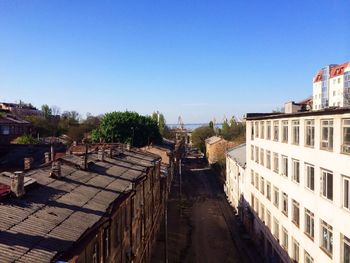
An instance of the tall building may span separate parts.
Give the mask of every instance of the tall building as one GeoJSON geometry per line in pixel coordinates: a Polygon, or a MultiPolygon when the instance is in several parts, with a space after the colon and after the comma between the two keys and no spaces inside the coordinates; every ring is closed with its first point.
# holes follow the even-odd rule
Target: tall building
{"type": "Polygon", "coordinates": [[[346,63],[339,65],[332,64],[325,67],[320,70],[316,75],[313,80],[313,110],[318,110],[323,109],[329,107],[343,107],[350,106],[350,62],[346,62],[346,63]]]}
{"type": "Polygon", "coordinates": [[[238,210],[245,214],[246,225],[261,249],[267,262],[308,262],[350,262],[350,131],[350,108],[331,108],[320,111],[310,111],[279,114],[274,113],[264,114],[246,114],[247,134],[246,145],[247,149],[244,188],[240,190],[241,199],[238,210]]]}

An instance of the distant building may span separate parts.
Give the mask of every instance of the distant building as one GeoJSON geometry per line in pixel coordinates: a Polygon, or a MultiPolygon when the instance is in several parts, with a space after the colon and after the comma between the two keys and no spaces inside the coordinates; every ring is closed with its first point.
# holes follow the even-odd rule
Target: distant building
{"type": "Polygon", "coordinates": [[[225,160],[225,156],[226,150],[234,146],[235,144],[234,142],[230,142],[220,137],[216,136],[213,136],[205,140],[206,154],[207,159],[209,164],[213,164],[221,160],[225,160]]]}
{"type": "Polygon", "coordinates": [[[0,117],[0,144],[7,144],[18,137],[25,134],[32,134],[33,132],[33,127],[31,123],[14,116],[6,114],[1,114],[0,117]]]}
{"type": "Polygon", "coordinates": [[[320,70],[316,75],[313,80],[313,110],[320,110],[329,107],[345,107],[350,106],[350,62],[347,62],[340,65],[333,64],[325,67],[320,70]]]}
{"type": "Polygon", "coordinates": [[[43,116],[43,112],[39,110],[30,104],[22,103],[16,104],[18,103],[9,103],[4,102],[0,103],[0,110],[8,112],[17,116],[23,117],[28,116],[34,116],[32,115],[39,116],[43,116]]]}

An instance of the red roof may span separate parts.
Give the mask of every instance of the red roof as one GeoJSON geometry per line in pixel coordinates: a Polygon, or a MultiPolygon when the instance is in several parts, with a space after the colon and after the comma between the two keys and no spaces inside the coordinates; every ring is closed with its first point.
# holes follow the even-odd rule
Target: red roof
{"type": "Polygon", "coordinates": [[[317,82],[322,81],[322,70],[320,70],[317,74],[314,79],[314,83],[317,82]]]}
{"type": "Polygon", "coordinates": [[[348,66],[350,62],[346,62],[346,63],[339,65],[336,66],[331,69],[330,74],[330,78],[331,78],[345,74],[344,73],[344,69],[348,66]]]}
{"type": "Polygon", "coordinates": [[[9,194],[11,191],[10,187],[4,184],[1,184],[0,182],[0,198],[5,196],[9,194]]]}

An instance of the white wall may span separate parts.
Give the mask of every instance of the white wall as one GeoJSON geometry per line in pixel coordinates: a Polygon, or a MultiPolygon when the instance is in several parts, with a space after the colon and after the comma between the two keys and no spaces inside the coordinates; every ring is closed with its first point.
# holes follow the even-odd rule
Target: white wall
{"type": "MultiPolygon", "coordinates": [[[[289,122],[289,143],[283,143],[257,138],[252,141],[250,136],[252,121],[247,121],[247,176],[250,177],[250,170],[252,169],[265,179],[265,189],[267,180],[272,183],[272,191],[271,195],[273,201],[273,186],[279,187],[280,193],[280,207],[276,208],[271,201],[267,200],[266,195],[266,191],[264,196],[250,184],[250,178],[246,184],[244,191],[248,201],[251,201],[250,197],[252,193],[272,214],[272,223],[274,216],[279,222],[281,231],[283,225],[288,230],[289,236],[289,254],[292,254],[291,239],[292,235],[299,242],[300,246],[300,262],[304,262],[304,249],[314,258],[314,262],[340,262],[340,256],[341,252],[340,243],[340,233],[350,237],[350,212],[342,208],[342,186],[341,175],[345,175],[350,176],[350,156],[341,153],[341,118],[350,118],[350,114],[333,116],[315,116],[298,118],[288,118],[289,122]],[[279,167],[281,173],[281,154],[288,156],[289,162],[289,178],[277,174],[271,170],[251,160],[251,145],[271,151],[271,165],[273,168],[273,152],[279,153],[279,167]],[[321,129],[320,124],[321,119],[334,119],[334,147],[332,152],[320,150],[320,133],[321,129]],[[320,248],[320,219],[325,221],[333,227],[333,258],[328,257],[320,248]],[[333,172],[333,181],[334,187],[333,202],[321,197],[320,192],[320,182],[321,168],[329,170],[333,172]],[[307,119],[315,119],[315,148],[304,147],[304,134],[305,127],[303,122],[307,119]],[[304,234],[304,208],[306,208],[315,214],[315,237],[313,241],[304,234]],[[304,174],[305,162],[315,166],[315,191],[313,192],[305,188],[305,179],[304,174]],[[291,120],[300,119],[300,145],[291,145],[291,120]],[[292,221],[292,198],[300,203],[300,228],[296,227],[292,221]],[[296,159],[300,161],[300,183],[298,184],[291,180],[292,176],[292,159],[296,159]],[[288,194],[289,215],[288,218],[281,212],[281,193],[282,191],[288,194]]],[[[281,126],[281,120],[286,120],[281,118],[280,120],[280,142],[282,137],[281,126]]],[[[264,163],[266,166],[266,159],[264,163]]]]}

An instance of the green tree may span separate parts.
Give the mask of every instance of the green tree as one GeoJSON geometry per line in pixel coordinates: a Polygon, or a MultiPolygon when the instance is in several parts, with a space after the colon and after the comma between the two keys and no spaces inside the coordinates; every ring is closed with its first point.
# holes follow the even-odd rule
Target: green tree
{"type": "Polygon", "coordinates": [[[163,114],[158,112],[153,112],[151,116],[152,119],[157,123],[159,130],[160,133],[163,137],[165,133],[167,128],[166,123],[166,122],[165,118],[163,114]]]}
{"type": "Polygon", "coordinates": [[[45,119],[49,119],[51,117],[52,113],[52,111],[50,107],[46,104],[44,104],[43,106],[42,104],[41,111],[43,112],[45,119]]]}
{"type": "Polygon", "coordinates": [[[158,128],[157,124],[152,117],[139,115],[138,113],[126,111],[127,112],[113,112],[105,114],[98,129],[93,130],[92,135],[92,139],[94,142],[98,142],[102,141],[107,142],[111,142],[130,143],[136,147],[140,147],[144,146],[153,142],[160,142],[162,138],[158,128]]]}
{"type": "Polygon", "coordinates": [[[37,144],[38,142],[37,140],[32,137],[32,135],[29,135],[25,134],[21,136],[16,138],[15,140],[15,144],[37,144]]]}
{"type": "Polygon", "coordinates": [[[203,126],[195,129],[192,134],[192,141],[194,146],[198,148],[203,152],[205,151],[205,140],[210,137],[215,135],[215,133],[213,129],[209,126],[203,126]]]}

